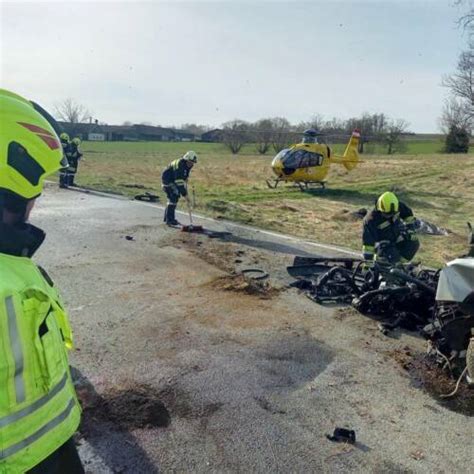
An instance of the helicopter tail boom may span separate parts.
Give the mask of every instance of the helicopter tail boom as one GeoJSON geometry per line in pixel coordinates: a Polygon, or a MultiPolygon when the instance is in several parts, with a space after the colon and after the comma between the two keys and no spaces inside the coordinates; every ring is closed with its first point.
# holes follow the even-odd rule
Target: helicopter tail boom
{"type": "Polygon", "coordinates": [[[357,166],[359,159],[358,149],[360,138],[360,131],[356,128],[352,133],[351,137],[347,145],[343,155],[343,160],[342,165],[349,171],[353,169],[357,166]]]}

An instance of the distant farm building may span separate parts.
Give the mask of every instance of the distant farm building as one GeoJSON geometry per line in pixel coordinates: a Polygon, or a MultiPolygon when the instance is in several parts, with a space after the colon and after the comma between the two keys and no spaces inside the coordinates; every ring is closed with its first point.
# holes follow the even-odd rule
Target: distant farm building
{"type": "Polygon", "coordinates": [[[177,130],[169,128],[147,125],[138,124],[128,125],[101,125],[96,122],[94,123],[81,123],[77,124],[65,122],[58,122],[61,128],[72,137],[79,137],[83,140],[92,141],[195,141],[195,135],[185,130],[177,130]]]}
{"type": "Polygon", "coordinates": [[[222,140],[223,130],[219,129],[215,129],[204,133],[201,136],[201,141],[204,142],[219,142],[222,140]]]}

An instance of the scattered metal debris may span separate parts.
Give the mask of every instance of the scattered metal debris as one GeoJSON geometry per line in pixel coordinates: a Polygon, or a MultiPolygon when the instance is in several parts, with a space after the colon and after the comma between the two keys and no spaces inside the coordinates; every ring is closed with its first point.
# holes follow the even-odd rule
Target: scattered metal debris
{"type": "Polygon", "coordinates": [[[333,435],[326,434],[327,439],[334,442],[342,442],[352,444],[356,444],[356,435],[355,431],[343,428],[335,427],[333,435]]]}
{"type": "Polygon", "coordinates": [[[135,200],[148,202],[152,202],[152,203],[160,201],[159,200],[159,196],[149,192],[144,192],[146,193],[136,195],[134,198],[135,200]]]}
{"type": "Polygon", "coordinates": [[[254,268],[249,268],[241,270],[241,272],[244,276],[253,280],[263,280],[268,278],[269,274],[263,270],[262,269],[254,268]]]}
{"type": "Polygon", "coordinates": [[[415,230],[420,234],[435,235],[447,236],[450,232],[449,230],[438,226],[423,219],[417,218],[415,222],[415,230]]]}
{"type": "MultiPolygon", "coordinates": [[[[402,327],[409,330],[416,330],[430,342],[428,354],[453,378],[457,380],[455,388],[444,397],[452,397],[457,393],[461,379],[472,380],[474,375],[474,333],[474,259],[470,257],[457,259],[451,262],[441,270],[428,269],[415,264],[397,265],[383,264],[377,261],[369,266],[356,259],[334,259],[295,257],[293,266],[288,267],[289,274],[298,279],[294,285],[306,292],[307,296],[319,304],[335,303],[350,304],[360,312],[381,319],[377,327],[385,335],[395,328],[402,327]]],[[[472,250],[472,235],[468,241],[472,250]]]]}
{"type": "Polygon", "coordinates": [[[362,313],[381,317],[387,320],[383,329],[384,333],[401,325],[411,329],[415,329],[427,323],[434,303],[438,272],[413,265],[407,265],[401,268],[376,263],[367,269],[362,260],[354,258],[342,258],[336,259],[295,257],[294,265],[287,268],[289,274],[297,278],[296,286],[307,291],[308,296],[319,304],[336,303],[351,304],[362,313]]]}

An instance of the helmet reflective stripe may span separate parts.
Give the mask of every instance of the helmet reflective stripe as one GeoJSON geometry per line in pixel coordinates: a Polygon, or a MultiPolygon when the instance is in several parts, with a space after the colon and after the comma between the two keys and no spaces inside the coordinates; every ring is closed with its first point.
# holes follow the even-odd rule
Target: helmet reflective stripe
{"type": "Polygon", "coordinates": [[[399,208],[399,203],[398,199],[394,193],[390,192],[385,192],[378,198],[376,206],[377,210],[384,213],[390,213],[394,214],[398,212],[399,208]]]}
{"type": "Polygon", "coordinates": [[[50,148],[52,150],[58,149],[60,146],[55,135],[51,134],[49,131],[35,125],[25,123],[17,122],[21,125],[31,131],[36,133],[50,148]]]}

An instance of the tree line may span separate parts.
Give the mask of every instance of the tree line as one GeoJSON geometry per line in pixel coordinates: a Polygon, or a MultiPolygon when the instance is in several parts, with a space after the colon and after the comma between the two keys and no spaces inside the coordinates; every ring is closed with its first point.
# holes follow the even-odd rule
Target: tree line
{"type": "MultiPolygon", "coordinates": [[[[376,145],[385,147],[386,154],[391,154],[404,151],[406,146],[401,136],[408,132],[408,123],[402,119],[392,120],[383,113],[375,114],[365,113],[358,117],[342,120],[337,118],[325,119],[320,115],[314,115],[310,121],[292,124],[284,117],[266,118],[251,122],[238,119],[229,121],[222,124],[221,133],[221,139],[225,146],[234,154],[238,154],[244,145],[253,144],[257,153],[264,155],[270,150],[278,152],[298,140],[305,129],[315,129],[320,135],[319,141],[329,141],[333,143],[344,143],[354,129],[358,129],[362,132],[359,147],[359,153],[372,153],[376,145]]],[[[92,114],[86,107],[72,99],[69,98],[55,104],[55,116],[60,120],[74,124],[92,122],[92,114]]],[[[199,136],[210,130],[211,126],[187,123],[182,124],[179,128],[199,136]]],[[[129,121],[124,121],[123,126],[129,126],[133,123],[129,121]]],[[[148,122],[141,122],[145,125],[152,125],[148,122]]],[[[103,125],[103,121],[98,124],[103,125]]]]}
{"type": "Polygon", "coordinates": [[[277,153],[291,144],[299,141],[304,130],[309,129],[315,129],[320,135],[319,141],[324,142],[329,141],[333,143],[345,143],[354,129],[358,129],[362,132],[359,147],[359,153],[370,153],[374,151],[375,145],[383,146],[387,154],[391,154],[405,151],[406,144],[401,138],[408,132],[409,123],[402,119],[391,119],[382,113],[378,114],[363,113],[360,117],[355,117],[345,120],[334,118],[328,120],[317,114],[310,121],[292,124],[284,117],[265,118],[252,122],[237,119],[226,122],[222,126],[222,141],[233,154],[238,154],[245,144],[253,144],[257,153],[264,155],[270,150],[277,153]]]}

